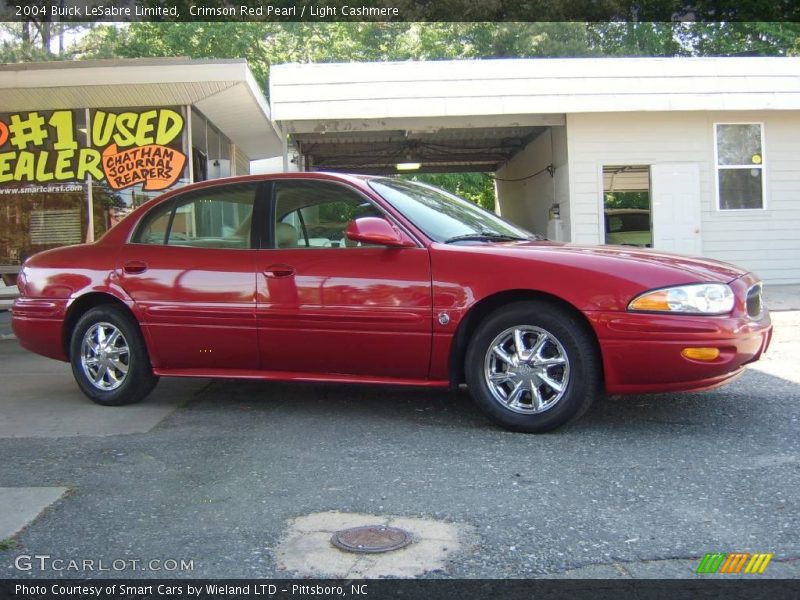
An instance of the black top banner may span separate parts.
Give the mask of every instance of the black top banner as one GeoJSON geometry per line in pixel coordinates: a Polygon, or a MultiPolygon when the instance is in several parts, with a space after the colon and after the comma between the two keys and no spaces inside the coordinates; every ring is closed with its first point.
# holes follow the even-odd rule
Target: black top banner
{"type": "Polygon", "coordinates": [[[0,580],[0,598],[19,600],[81,600],[89,598],[108,600],[163,600],[177,598],[206,599],[231,598],[246,600],[395,600],[478,600],[491,599],[514,600],[549,600],[553,599],[586,600],[626,599],[671,600],[735,599],[740,600],[796,600],[800,591],[800,580],[723,579],[661,580],[421,580],[145,580],[38,580],[0,580]]]}
{"type": "Polygon", "coordinates": [[[610,21],[633,22],[800,22],[800,0],[794,0],[550,0],[120,0],[0,0],[0,21],[57,21],[80,22],[170,21],[313,22],[352,21],[463,22],[606,22],[610,21]]]}

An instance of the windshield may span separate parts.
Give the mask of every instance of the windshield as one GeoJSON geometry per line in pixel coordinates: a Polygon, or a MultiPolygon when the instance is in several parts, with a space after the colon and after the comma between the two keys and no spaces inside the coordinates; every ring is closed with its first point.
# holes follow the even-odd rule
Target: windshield
{"type": "Polygon", "coordinates": [[[438,242],[457,241],[461,239],[506,240],[529,239],[535,236],[529,232],[508,222],[476,205],[444,191],[427,185],[400,179],[376,178],[368,180],[368,185],[411,221],[430,238],[438,242]]]}

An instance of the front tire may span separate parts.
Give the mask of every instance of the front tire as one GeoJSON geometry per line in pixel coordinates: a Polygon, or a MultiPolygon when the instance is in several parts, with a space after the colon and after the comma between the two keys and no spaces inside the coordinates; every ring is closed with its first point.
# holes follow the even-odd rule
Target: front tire
{"type": "Polygon", "coordinates": [[[158,382],[158,378],[153,373],[142,335],[138,326],[127,312],[114,306],[98,306],[86,312],[78,321],[72,333],[70,348],[70,360],[74,377],[83,393],[96,403],[107,406],[119,406],[139,402],[149,394],[158,382]]]}
{"type": "Polygon", "coordinates": [[[511,304],[497,310],[482,322],[475,332],[467,350],[465,367],[466,379],[471,395],[483,412],[494,422],[507,429],[524,432],[539,433],[550,431],[578,418],[587,410],[600,391],[602,382],[600,357],[595,341],[584,323],[571,313],[547,302],[531,301],[511,304]]]}

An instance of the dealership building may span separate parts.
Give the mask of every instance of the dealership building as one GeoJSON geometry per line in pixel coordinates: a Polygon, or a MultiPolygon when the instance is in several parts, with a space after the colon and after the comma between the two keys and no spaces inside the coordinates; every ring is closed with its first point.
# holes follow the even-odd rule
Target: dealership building
{"type": "Polygon", "coordinates": [[[244,60],[196,60],[167,58],[0,65],[0,262],[8,271],[32,253],[56,246],[92,241],[142,202],[169,189],[195,181],[250,173],[250,161],[282,154],[282,145],[263,93],[244,60]]]}
{"type": "Polygon", "coordinates": [[[271,66],[268,102],[244,61],[165,59],[7,65],[0,72],[0,263],[16,264],[31,252],[55,245],[91,240],[145,198],[188,182],[249,172],[251,160],[275,157],[274,167],[393,174],[401,167],[417,172],[482,172],[495,178],[499,213],[534,232],[567,242],[598,244],[624,240],[654,248],[721,259],[752,269],[769,283],[800,283],[800,58],[639,58],[539,59],[283,65],[271,66]]]}

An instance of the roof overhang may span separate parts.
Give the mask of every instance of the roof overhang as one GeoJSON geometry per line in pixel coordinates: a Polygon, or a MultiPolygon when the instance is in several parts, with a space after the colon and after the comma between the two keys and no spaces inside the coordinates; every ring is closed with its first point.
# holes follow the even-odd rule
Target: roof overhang
{"type": "Polygon", "coordinates": [[[630,58],[510,59],[409,62],[290,64],[272,66],[270,76],[271,114],[315,168],[377,172],[392,171],[392,164],[405,155],[421,156],[426,171],[494,170],[547,127],[564,125],[568,114],[618,112],[765,110],[796,110],[800,105],[800,57],[713,57],[709,58],[630,58]]]}
{"type": "Polygon", "coordinates": [[[280,122],[355,119],[427,118],[482,115],[552,114],[648,111],[769,110],[796,110],[800,102],[800,57],[708,57],[704,58],[617,58],[505,59],[378,63],[296,64],[274,65],[270,74],[270,98],[274,119],[280,122]]]}
{"type": "Polygon", "coordinates": [[[42,63],[28,63],[0,65],[0,107],[6,112],[37,110],[193,105],[200,111],[240,149],[252,160],[282,155],[281,140],[271,120],[269,105],[244,59],[226,60],[193,60],[184,58],[160,59],[131,59],[42,63]]]}

